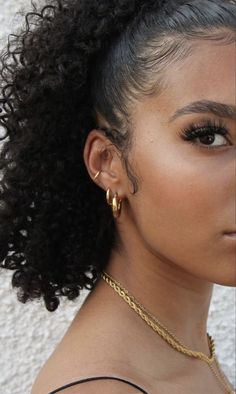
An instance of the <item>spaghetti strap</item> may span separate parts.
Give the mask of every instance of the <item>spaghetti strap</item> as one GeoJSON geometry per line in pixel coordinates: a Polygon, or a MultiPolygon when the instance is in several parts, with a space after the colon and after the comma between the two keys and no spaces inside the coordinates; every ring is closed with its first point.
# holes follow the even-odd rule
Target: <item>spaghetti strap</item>
{"type": "Polygon", "coordinates": [[[148,394],[146,391],[137,385],[125,379],[117,377],[105,376],[99,376],[97,377],[92,377],[79,380],[66,385],[56,389],[57,390],[52,391],[49,393],[47,394],[55,394],[69,387],[90,381],[95,380],[108,379],[112,379],[121,381],[134,387],[138,390],[144,394],[148,394]]]}

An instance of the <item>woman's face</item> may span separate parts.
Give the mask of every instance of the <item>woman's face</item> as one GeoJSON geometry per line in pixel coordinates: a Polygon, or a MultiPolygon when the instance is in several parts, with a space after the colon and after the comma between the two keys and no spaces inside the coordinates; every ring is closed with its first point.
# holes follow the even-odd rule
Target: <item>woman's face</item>
{"type": "Polygon", "coordinates": [[[129,216],[135,224],[137,232],[148,250],[154,255],[161,256],[193,275],[211,282],[231,286],[236,285],[236,238],[227,237],[223,232],[236,230],[235,208],[236,172],[236,152],[235,148],[236,136],[235,99],[235,62],[236,48],[234,43],[229,45],[215,45],[211,42],[205,41],[198,44],[190,57],[170,67],[166,72],[167,88],[160,96],[145,99],[137,105],[133,116],[135,136],[130,161],[139,178],[139,190],[134,196],[128,195],[129,216]],[[228,132],[227,136],[215,134],[187,141],[180,135],[182,129],[187,129],[194,123],[209,129],[209,122],[216,126],[215,133],[224,126],[228,132]],[[195,111],[182,113],[173,117],[177,110],[201,100],[220,103],[219,107],[214,105],[215,112],[205,110],[200,103],[195,111]],[[229,105],[233,107],[232,118],[215,113],[229,105]]]}

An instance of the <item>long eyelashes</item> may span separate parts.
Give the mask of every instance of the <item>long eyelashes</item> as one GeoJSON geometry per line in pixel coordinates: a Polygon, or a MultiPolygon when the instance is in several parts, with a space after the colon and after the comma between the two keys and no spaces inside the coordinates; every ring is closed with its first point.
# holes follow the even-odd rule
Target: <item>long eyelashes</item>
{"type": "Polygon", "coordinates": [[[229,141],[225,138],[228,143],[215,146],[210,145],[215,142],[215,136],[218,135],[225,137],[227,137],[229,133],[228,129],[225,124],[221,119],[217,120],[207,119],[209,120],[204,121],[200,123],[192,123],[187,127],[181,130],[180,134],[183,139],[190,142],[190,143],[195,145],[200,148],[211,150],[209,149],[218,149],[229,145],[229,141]],[[196,141],[198,139],[203,141],[199,145],[196,141]]]}

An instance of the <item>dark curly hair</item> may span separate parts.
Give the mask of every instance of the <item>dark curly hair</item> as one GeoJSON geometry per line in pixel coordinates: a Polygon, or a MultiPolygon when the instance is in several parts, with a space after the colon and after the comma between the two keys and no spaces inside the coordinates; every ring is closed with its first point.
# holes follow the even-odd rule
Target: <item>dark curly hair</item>
{"type": "Polygon", "coordinates": [[[104,191],[91,180],[83,160],[83,149],[90,130],[98,127],[98,113],[107,120],[109,127],[101,129],[121,153],[121,157],[134,188],[133,193],[138,191],[138,179],[129,163],[129,153],[132,142],[132,119],[131,114],[137,100],[144,96],[158,94],[166,87],[165,72],[170,64],[190,55],[194,40],[205,39],[224,44],[235,40],[235,0],[148,0],[45,0],[45,4],[37,7],[31,0],[32,10],[26,14],[24,26],[15,34],[9,35],[6,47],[1,51],[0,62],[0,118],[2,147],[0,157],[0,267],[13,270],[12,286],[18,288],[17,297],[22,303],[42,296],[48,311],[55,311],[60,303],[59,296],[65,296],[72,300],[77,298],[82,288],[93,289],[101,272],[108,262],[111,250],[117,246],[118,238],[114,219],[104,196],[104,191]]]}

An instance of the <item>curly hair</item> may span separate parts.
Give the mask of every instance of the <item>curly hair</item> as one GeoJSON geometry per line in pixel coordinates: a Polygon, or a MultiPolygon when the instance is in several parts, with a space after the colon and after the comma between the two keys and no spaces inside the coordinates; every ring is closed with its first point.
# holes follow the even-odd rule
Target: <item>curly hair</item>
{"type": "Polygon", "coordinates": [[[132,145],[132,112],[137,101],[144,96],[159,94],[166,86],[165,74],[169,65],[188,56],[194,46],[193,41],[206,39],[225,44],[235,40],[235,0],[229,0],[161,0],[46,0],[39,8],[31,1],[32,9],[25,16],[25,25],[15,34],[9,35],[7,45],[0,53],[0,125],[5,134],[0,138],[2,145],[0,156],[0,267],[13,271],[12,286],[18,288],[17,297],[20,303],[42,297],[48,311],[55,311],[60,303],[60,295],[72,300],[77,299],[82,288],[93,289],[101,272],[108,262],[112,249],[117,246],[118,233],[112,213],[104,197],[104,191],[91,180],[83,160],[83,149],[90,130],[98,127],[97,117],[99,113],[108,121],[109,127],[101,129],[119,150],[129,178],[136,194],[138,187],[138,179],[129,163],[129,152],[132,145]]]}

